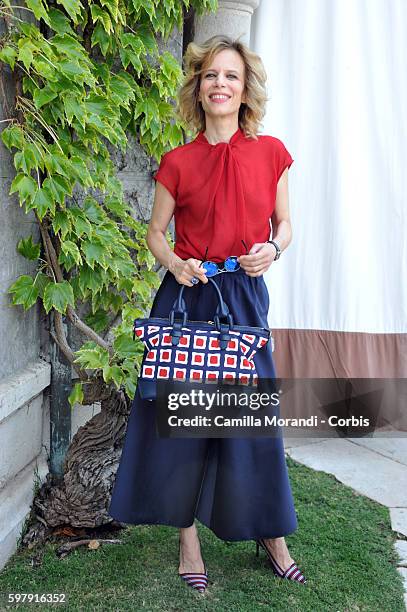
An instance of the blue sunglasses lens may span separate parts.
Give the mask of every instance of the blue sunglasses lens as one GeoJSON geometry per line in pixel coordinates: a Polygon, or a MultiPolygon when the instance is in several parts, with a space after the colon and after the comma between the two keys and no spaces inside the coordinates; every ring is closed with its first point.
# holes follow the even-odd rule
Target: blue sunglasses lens
{"type": "Polygon", "coordinates": [[[229,257],[229,258],[225,260],[224,265],[226,270],[230,272],[233,271],[237,270],[240,266],[239,262],[237,261],[237,257],[229,257]]]}
{"type": "Polygon", "coordinates": [[[209,277],[216,275],[218,273],[219,269],[218,265],[214,262],[205,262],[201,265],[205,270],[206,275],[209,277]]]}

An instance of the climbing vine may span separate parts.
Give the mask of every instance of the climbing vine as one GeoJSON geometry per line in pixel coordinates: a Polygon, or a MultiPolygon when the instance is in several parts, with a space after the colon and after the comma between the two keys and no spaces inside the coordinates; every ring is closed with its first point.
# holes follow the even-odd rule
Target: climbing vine
{"type": "Polygon", "coordinates": [[[21,7],[13,5],[10,0],[0,0],[0,15],[6,26],[0,41],[0,91],[6,116],[2,123],[2,142],[14,155],[15,176],[10,189],[27,214],[34,215],[39,227],[39,243],[33,235],[19,241],[17,249],[21,255],[37,263],[35,273],[18,277],[9,289],[12,303],[27,310],[40,301],[45,311],[54,315],[53,338],[74,367],[81,382],[75,385],[70,397],[71,404],[84,401],[83,382],[102,377],[105,383],[124,389],[130,398],[134,395],[142,347],[132,341],[131,328],[134,318],[143,316],[151,301],[152,290],[158,286],[159,278],[145,240],[146,224],[136,218],[124,195],[110,152],[112,148],[125,152],[129,135],[133,136],[150,156],[158,160],[165,151],[183,143],[185,129],[174,116],[172,103],[182,76],[182,68],[170,52],[159,53],[158,38],[167,41],[175,26],[182,30],[184,10],[193,7],[199,14],[217,8],[217,0],[58,0],[25,0],[21,7]],[[75,353],[66,339],[64,316],[80,331],[85,342],[75,353]],[[13,73],[16,90],[13,108],[7,108],[4,81],[5,68],[13,73]]]}

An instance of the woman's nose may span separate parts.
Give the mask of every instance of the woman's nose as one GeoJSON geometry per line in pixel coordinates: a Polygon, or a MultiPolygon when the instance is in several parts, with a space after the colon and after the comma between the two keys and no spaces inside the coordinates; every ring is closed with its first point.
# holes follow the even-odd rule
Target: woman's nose
{"type": "Polygon", "coordinates": [[[215,81],[217,85],[221,85],[224,84],[225,80],[225,78],[223,74],[221,73],[220,72],[217,76],[215,81]]]}

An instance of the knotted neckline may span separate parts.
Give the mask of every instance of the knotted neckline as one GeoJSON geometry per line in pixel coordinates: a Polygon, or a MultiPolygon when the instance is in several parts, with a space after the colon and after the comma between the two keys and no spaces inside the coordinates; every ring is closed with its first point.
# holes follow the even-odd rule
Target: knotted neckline
{"type": "Polygon", "coordinates": [[[240,153],[236,145],[246,139],[244,132],[239,127],[231,137],[229,142],[220,142],[216,144],[210,144],[201,130],[194,141],[207,148],[208,156],[208,163],[211,169],[208,179],[209,188],[208,197],[202,218],[202,227],[210,228],[209,253],[213,261],[221,261],[221,253],[226,252],[226,256],[233,255],[239,255],[245,253],[242,244],[242,240],[246,241],[246,209],[243,185],[238,160],[240,153]]]}

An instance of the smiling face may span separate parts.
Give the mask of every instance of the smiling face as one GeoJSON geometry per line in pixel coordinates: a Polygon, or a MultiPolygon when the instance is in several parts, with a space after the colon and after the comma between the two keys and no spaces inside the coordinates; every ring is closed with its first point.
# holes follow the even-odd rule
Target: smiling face
{"type": "Polygon", "coordinates": [[[236,50],[232,49],[224,49],[215,55],[211,62],[203,67],[198,98],[206,114],[214,117],[238,114],[241,103],[246,101],[246,97],[244,92],[245,80],[245,66],[242,58],[236,50]]]}

